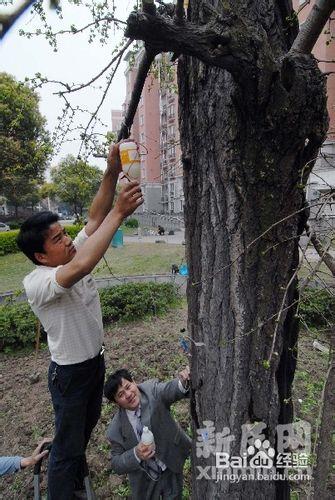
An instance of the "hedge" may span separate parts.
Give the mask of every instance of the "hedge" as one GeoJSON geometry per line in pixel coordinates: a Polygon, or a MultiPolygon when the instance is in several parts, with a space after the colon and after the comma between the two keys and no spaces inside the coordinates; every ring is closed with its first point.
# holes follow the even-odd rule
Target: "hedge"
{"type": "Polygon", "coordinates": [[[179,302],[179,296],[174,285],[169,283],[158,284],[151,282],[145,283],[129,283],[100,290],[100,298],[103,318],[105,323],[115,322],[120,320],[125,321],[133,321],[146,316],[157,315],[165,312],[171,307],[175,305],[179,302]]]}
{"type": "Polygon", "coordinates": [[[305,323],[310,327],[326,327],[335,322],[335,299],[330,293],[323,289],[313,288],[307,288],[304,292],[299,305],[299,315],[303,323],[305,323]]]}
{"type": "MultiPolygon", "coordinates": [[[[180,299],[177,291],[174,285],[170,284],[159,284],[158,283],[130,283],[112,287],[107,289],[99,290],[100,295],[103,318],[105,324],[118,321],[129,321],[141,319],[147,316],[161,314],[178,304],[180,299]]],[[[10,300],[8,304],[0,306],[0,350],[13,350],[13,348],[20,348],[34,345],[36,333],[37,320],[27,303],[12,303],[10,300]]]]}
{"type": "Polygon", "coordinates": [[[19,251],[19,250],[16,243],[16,239],[19,231],[17,230],[10,230],[12,231],[5,232],[1,232],[0,235],[0,255],[3,255],[11,253],[15,253],[19,251]]]}
{"type": "MultiPolygon", "coordinates": [[[[16,242],[17,236],[19,232],[18,230],[14,230],[6,232],[0,232],[0,255],[4,255],[12,253],[16,253],[20,251],[18,247],[16,242]]],[[[65,226],[68,233],[73,240],[83,226],[73,225],[71,226],[65,226]]]]}
{"type": "Polygon", "coordinates": [[[131,228],[138,228],[139,224],[138,220],[135,218],[128,218],[124,223],[125,226],[131,228]]]}

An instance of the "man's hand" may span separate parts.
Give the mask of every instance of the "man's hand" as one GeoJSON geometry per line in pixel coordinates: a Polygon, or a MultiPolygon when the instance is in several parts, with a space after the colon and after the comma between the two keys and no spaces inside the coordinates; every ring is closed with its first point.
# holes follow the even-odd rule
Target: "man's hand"
{"type": "Polygon", "coordinates": [[[21,461],[21,468],[25,468],[26,467],[35,465],[42,458],[48,454],[49,452],[48,450],[44,450],[42,453],[41,450],[42,446],[46,443],[49,443],[53,440],[49,438],[44,438],[35,449],[30,457],[23,458],[21,461]]]}
{"type": "Polygon", "coordinates": [[[111,173],[113,175],[118,177],[121,172],[122,172],[122,168],[119,151],[119,145],[125,142],[134,142],[132,141],[134,140],[129,138],[121,141],[115,144],[111,144],[110,146],[108,155],[107,160],[107,172],[111,173]]]}
{"type": "Polygon", "coordinates": [[[141,461],[144,460],[144,461],[148,460],[154,456],[155,452],[155,450],[152,445],[147,445],[141,442],[136,446],[135,451],[137,456],[141,461]]]}
{"type": "Polygon", "coordinates": [[[137,207],[141,205],[144,201],[139,183],[136,181],[132,181],[127,184],[122,190],[119,195],[114,208],[115,211],[120,214],[121,218],[123,219],[131,214],[135,211],[137,207]]]}
{"type": "Polygon", "coordinates": [[[189,388],[190,380],[190,370],[189,366],[186,366],[184,370],[182,370],[179,374],[179,378],[184,388],[187,389],[189,388]]]}
{"type": "Polygon", "coordinates": [[[111,144],[110,146],[108,155],[107,160],[107,172],[113,175],[114,176],[118,177],[122,170],[121,162],[119,152],[119,143],[115,144],[111,144]]]}

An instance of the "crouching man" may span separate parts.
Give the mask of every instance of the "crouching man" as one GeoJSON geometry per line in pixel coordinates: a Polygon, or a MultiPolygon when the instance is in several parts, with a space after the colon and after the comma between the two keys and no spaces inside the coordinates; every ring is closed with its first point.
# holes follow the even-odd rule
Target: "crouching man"
{"type": "Polygon", "coordinates": [[[179,426],[170,413],[171,404],[186,397],[188,392],[190,375],[188,366],[179,374],[179,378],[163,383],[156,380],[149,380],[137,385],[128,371],[124,369],[118,370],[109,377],[105,385],[104,391],[106,398],[118,405],[119,409],[108,428],[107,435],[111,445],[111,459],[112,469],[118,474],[128,474],[134,500],[182,499],[183,465],[190,452],[191,440],[179,426]],[[144,427],[148,427],[154,435],[155,448],[141,443],[141,438],[144,427]]]}

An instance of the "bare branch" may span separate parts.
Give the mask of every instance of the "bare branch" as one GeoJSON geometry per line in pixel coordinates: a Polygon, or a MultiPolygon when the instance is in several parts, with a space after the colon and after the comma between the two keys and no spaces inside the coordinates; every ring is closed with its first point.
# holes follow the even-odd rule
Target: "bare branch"
{"type": "Polygon", "coordinates": [[[27,9],[33,4],[35,0],[25,0],[12,14],[6,15],[4,14],[0,15],[0,39],[4,37],[4,36],[10,28],[15,22],[24,12],[27,9]]]}
{"type": "Polygon", "coordinates": [[[316,0],[307,18],[295,40],[291,48],[290,52],[296,52],[304,54],[310,54],[321,32],[335,7],[335,0],[316,0]]]}
{"type": "Polygon", "coordinates": [[[177,0],[176,10],[175,15],[175,20],[177,24],[183,24],[184,22],[184,0],[177,0]]]}
{"type": "Polygon", "coordinates": [[[107,66],[102,69],[99,73],[88,82],[86,84],[78,85],[77,87],[68,89],[66,91],[58,92],[56,93],[59,95],[63,95],[63,94],[75,92],[89,86],[102,76],[110,67],[113,63],[119,59],[120,55],[122,55],[129,47],[133,42],[133,40],[129,40],[125,45],[117,54],[108,64],[107,66]]]}
{"type": "Polygon", "coordinates": [[[140,63],[134,87],[132,92],[130,101],[125,117],[118,135],[118,141],[129,137],[131,128],[141,95],[145,81],[151,65],[154,59],[157,54],[157,52],[145,49],[143,57],[140,63]]]}
{"type": "Polygon", "coordinates": [[[313,244],[315,249],[320,257],[321,257],[328,268],[331,272],[334,277],[335,277],[335,260],[332,256],[328,251],[329,250],[324,248],[321,242],[316,235],[314,231],[311,231],[310,225],[306,224],[306,231],[307,235],[310,235],[310,239],[313,244]]]}
{"type": "Polygon", "coordinates": [[[79,157],[88,131],[91,124],[97,116],[100,109],[105,99],[116,72],[121,62],[123,53],[125,49],[125,46],[123,50],[119,53],[119,58],[117,63],[109,79],[108,80],[107,85],[104,92],[99,104],[89,121],[82,135],[83,138],[78,155],[78,157],[79,157]]]}
{"type": "MultiPolygon", "coordinates": [[[[67,30],[60,30],[56,32],[53,33],[53,36],[57,37],[55,36],[66,34],[76,35],[83,32],[89,28],[93,26],[97,26],[100,23],[105,21],[112,22],[116,24],[128,24],[124,21],[120,20],[116,18],[112,15],[109,15],[95,20],[82,27],[77,29],[75,26],[71,26],[71,28],[67,30]]],[[[44,31],[37,31],[35,32],[29,32],[29,36],[30,35],[40,36],[44,36],[48,35],[48,32],[44,31]]],[[[25,34],[28,34],[26,31],[25,34]]]]}

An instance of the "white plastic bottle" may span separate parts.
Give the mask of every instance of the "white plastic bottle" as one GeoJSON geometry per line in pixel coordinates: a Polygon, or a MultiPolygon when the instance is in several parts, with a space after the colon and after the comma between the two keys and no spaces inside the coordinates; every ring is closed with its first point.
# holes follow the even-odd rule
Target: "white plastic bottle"
{"type": "Polygon", "coordinates": [[[145,444],[146,446],[150,446],[153,451],[155,449],[155,445],[154,438],[153,434],[148,427],[144,426],[141,438],[141,443],[145,444]]]}
{"type": "Polygon", "coordinates": [[[135,180],[140,182],[141,178],[141,166],[140,157],[137,144],[131,141],[129,142],[125,142],[120,144],[119,149],[123,173],[131,180],[135,180]]]}

